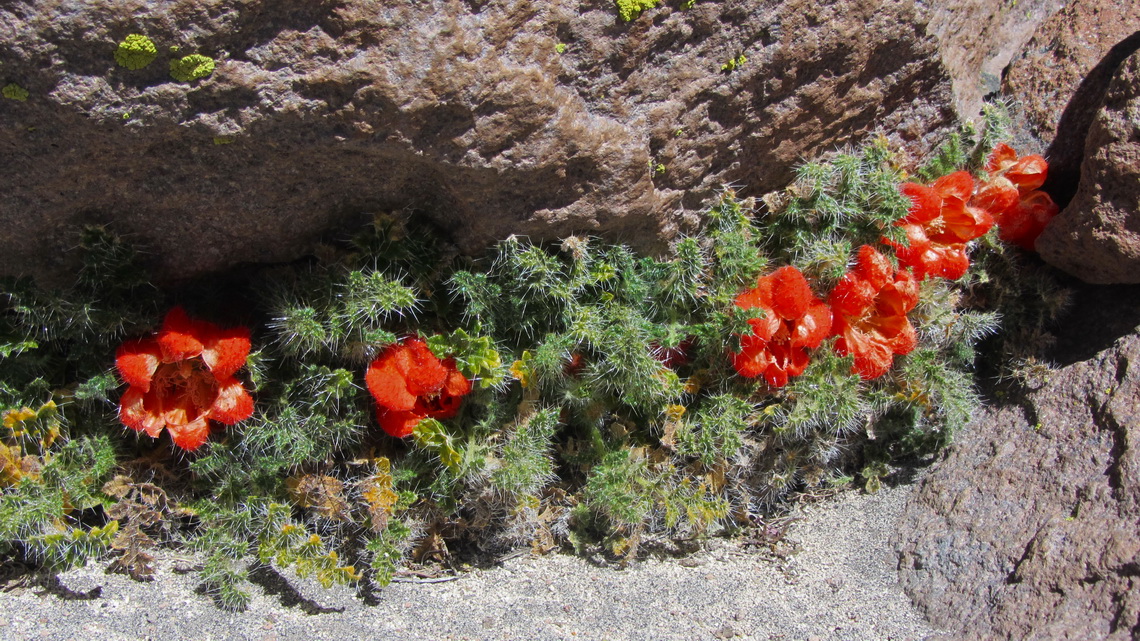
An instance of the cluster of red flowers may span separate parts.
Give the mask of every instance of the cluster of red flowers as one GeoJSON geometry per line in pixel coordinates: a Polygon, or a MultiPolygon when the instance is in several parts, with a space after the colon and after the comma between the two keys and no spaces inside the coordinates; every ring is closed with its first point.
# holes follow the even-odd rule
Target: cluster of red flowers
{"type": "MultiPolygon", "coordinates": [[[[756,287],[739,294],[734,305],[763,312],[749,321],[751,332],[740,337],[740,352],[731,354],[733,368],[745,378],[763,376],[769,385],[780,388],[805,371],[812,351],[829,336],[836,336],[835,350],[854,357],[853,372],[868,380],[884,375],[896,356],[909,353],[916,345],[915,331],[907,316],[918,302],[919,282],[929,277],[960,279],[969,267],[967,244],[998,224],[1001,239],[1029,249],[1058,208],[1041,188],[1048,167],[1041,156],[1018,157],[1010,147],[999,143],[988,160],[980,185],[966,172],[956,172],[927,185],[906,182],[899,189],[913,203],[904,218],[895,223],[906,231],[907,245],[882,239],[896,251],[899,268],[871,245],[859,248],[856,265],[840,279],[825,303],[815,296],[802,272],[788,265],[758,279],[756,287]]],[[[252,416],[253,400],[234,374],[243,366],[251,348],[248,328],[222,329],[210,323],[191,319],[177,306],[168,313],[157,336],[124,343],[116,354],[116,368],[129,387],[120,399],[120,420],[127,426],[157,438],[165,428],[179,447],[193,451],[208,439],[211,420],[228,426],[252,416]]],[[[412,337],[388,346],[369,366],[365,382],[376,402],[378,421],[386,433],[398,438],[407,437],[424,418],[454,418],[472,386],[451,357],[441,361],[420,337],[412,337]]],[[[655,355],[667,368],[687,363],[690,339],[671,349],[655,348],[655,355]]],[[[582,356],[576,353],[565,371],[572,377],[582,368],[582,356]]]]}
{"type": "Polygon", "coordinates": [[[1030,155],[1019,158],[1014,150],[1004,143],[999,143],[989,158],[985,168],[988,174],[975,195],[975,202],[992,213],[999,228],[999,236],[1003,241],[1014,244],[1031,251],[1035,250],[1035,243],[1045,226],[1058,212],[1059,208],[1047,193],[1039,190],[1047,178],[1047,162],[1039,155],[1030,155]]]}
{"type": "Polygon", "coordinates": [[[130,386],[121,398],[119,416],[124,425],[157,438],[165,428],[176,445],[186,450],[194,450],[208,440],[210,419],[229,426],[253,414],[253,400],[234,374],[244,365],[251,347],[249,329],[242,327],[223,329],[208,322],[190,319],[180,306],[169,311],[157,336],[124,343],[117,351],[116,366],[122,378],[130,386]]]}
{"type": "Polygon", "coordinates": [[[413,337],[388,346],[382,354],[371,363],[366,375],[366,385],[376,401],[378,421],[385,432],[394,437],[401,438],[410,435],[417,424],[424,418],[444,419],[453,417],[458,413],[463,397],[471,391],[471,383],[456,367],[455,359],[449,358],[440,362],[421,338],[413,337]]]}
{"type": "Polygon", "coordinates": [[[965,274],[969,265],[966,248],[966,243],[985,234],[994,224],[993,218],[989,212],[971,202],[974,190],[974,181],[968,172],[961,171],[942,177],[929,186],[905,182],[899,190],[913,201],[907,216],[895,224],[905,230],[909,245],[905,246],[883,239],[894,247],[900,266],[910,268],[918,281],[933,276],[956,280],[965,274]]]}
{"type": "Polygon", "coordinates": [[[958,280],[968,271],[967,243],[987,233],[996,222],[1001,240],[1032,250],[1039,234],[1058,209],[1049,196],[1038,189],[1044,182],[1048,166],[1041,156],[1018,157],[1010,147],[999,143],[987,161],[986,176],[978,185],[969,173],[961,171],[940,178],[930,185],[904,183],[899,190],[912,201],[906,216],[895,224],[906,232],[907,245],[884,238],[882,242],[894,248],[900,268],[895,269],[888,258],[869,245],[859,248],[856,266],[841,278],[824,305],[816,300],[802,274],[793,267],[785,267],[758,279],[757,286],[739,295],[734,303],[741,309],[761,308],[764,318],[750,320],[752,333],[740,337],[741,351],[731,355],[734,368],[740,375],[751,378],[763,375],[768,384],[777,388],[804,371],[809,361],[808,349],[815,349],[828,334],[838,336],[834,346],[841,355],[854,355],[853,371],[868,380],[884,375],[892,365],[894,356],[909,353],[916,345],[915,331],[906,315],[918,304],[919,282],[931,276],[958,280]]]}
{"type": "Polygon", "coordinates": [[[740,294],[734,302],[741,309],[761,309],[764,314],[762,318],[748,319],[753,333],[740,337],[741,351],[732,355],[734,368],[743,376],[752,377],[763,375],[768,384],[777,387],[785,385],[791,377],[802,375],[809,361],[808,350],[816,348],[831,333],[832,315],[828,306],[814,296],[806,279],[799,270],[791,266],[785,266],[768,275],[758,279],[757,287],[740,294]]]}
{"type": "Polygon", "coordinates": [[[1047,163],[1041,156],[1031,155],[1019,158],[1013,149],[1002,143],[996,146],[985,167],[986,175],[978,185],[967,171],[957,172],[941,178],[929,186],[906,182],[899,188],[912,202],[908,215],[896,224],[906,231],[908,246],[883,240],[894,247],[901,266],[911,268],[916,278],[923,280],[930,275],[956,280],[965,274],[969,264],[966,252],[966,243],[985,234],[996,222],[1001,240],[1032,251],[1037,238],[1059,208],[1045,192],[1039,190],[1047,176],[1047,163]]]}
{"type": "Polygon", "coordinates": [[[825,303],[816,298],[802,273],[794,267],[786,266],[758,279],[757,287],[739,295],[734,303],[741,309],[760,308],[764,313],[763,317],[748,320],[753,332],[740,337],[741,351],[731,355],[733,366],[740,375],[751,378],[763,375],[769,385],[782,388],[790,378],[803,374],[810,360],[809,350],[817,348],[827,336],[838,336],[835,347],[841,355],[854,355],[853,371],[866,380],[881,376],[890,368],[895,354],[907,354],[916,344],[915,330],[906,316],[918,303],[918,283],[910,271],[895,269],[886,257],[869,245],[859,249],[857,265],[841,278],[825,303]]]}
{"type": "MultiPolygon", "coordinates": [[[[120,375],[129,386],[121,397],[119,416],[124,425],[157,438],[165,428],[177,446],[190,452],[208,441],[211,420],[229,426],[253,415],[253,399],[234,375],[244,364],[251,348],[249,328],[222,329],[212,323],[191,319],[181,307],[174,307],[167,315],[157,336],[126,342],[117,351],[116,366],[120,375]]],[[[422,418],[451,418],[458,412],[462,397],[471,390],[471,383],[456,368],[454,359],[439,360],[420,338],[411,338],[390,346],[368,367],[366,385],[376,401],[379,424],[389,435],[399,438],[409,435],[422,418]]]]}
{"type": "Polygon", "coordinates": [[[907,316],[918,303],[919,287],[915,276],[904,270],[896,270],[888,259],[872,247],[866,245],[860,248],[856,266],[841,279],[828,297],[834,314],[833,331],[838,337],[835,347],[842,355],[854,355],[854,370],[864,379],[876,378],[888,372],[895,355],[906,355],[917,345],[916,333],[907,316]]]}

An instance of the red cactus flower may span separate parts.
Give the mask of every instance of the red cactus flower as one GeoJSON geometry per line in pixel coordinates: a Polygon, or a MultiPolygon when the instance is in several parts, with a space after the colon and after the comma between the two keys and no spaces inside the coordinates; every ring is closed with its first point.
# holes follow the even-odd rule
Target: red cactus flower
{"type": "Polygon", "coordinates": [[[119,416],[126,426],[156,438],[166,429],[177,446],[189,451],[195,450],[209,438],[209,419],[230,426],[253,414],[253,399],[234,375],[245,363],[251,346],[249,332],[245,327],[222,329],[212,323],[190,319],[180,306],[169,311],[157,336],[123,343],[116,352],[116,366],[121,377],[130,386],[121,398],[119,416]]]}
{"type": "Polygon", "coordinates": [[[572,378],[578,378],[585,367],[586,363],[584,356],[578,352],[574,352],[563,365],[563,372],[565,376],[572,378]]]}
{"type": "Polygon", "coordinates": [[[1047,223],[1059,212],[1059,208],[1047,193],[1039,190],[1047,176],[1047,162],[1040,155],[1030,155],[1019,158],[1014,150],[1004,143],[999,143],[994,149],[985,166],[988,176],[975,194],[972,204],[992,212],[999,228],[999,236],[1003,241],[1014,244],[1031,251],[1035,250],[1035,242],[1047,223]]]}
{"type": "Polygon", "coordinates": [[[370,365],[366,375],[366,385],[377,403],[377,418],[384,431],[393,437],[402,438],[410,435],[417,424],[424,418],[447,419],[458,413],[463,397],[471,391],[471,383],[457,370],[455,360],[450,358],[440,362],[421,338],[411,337],[400,343],[390,345],[370,365]]]}
{"type": "Polygon", "coordinates": [[[993,226],[993,218],[987,210],[970,202],[974,189],[974,181],[968,173],[963,171],[944,176],[929,186],[905,182],[899,190],[912,201],[908,215],[895,224],[905,229],[909,245],[905,246],[883,239],[894,247],[901,266],[911,268],[919,281],[929,276],[937,276],[955,280],[962,277],[969,267],[965,243],[985,234],[993,226]]]}
{"type": "Polygon", "coordinates": [[[786,385],[790,377],[802,375],[809,361],[808,350],[816,348],[831,332],[832,314],[827,305],[815,297],[802,273],[793,266],[785,266],[768,275],[758,279],[756,288],[744,292],[735,299],[736,306],[742,309],[760,308],[765,317],[748,320],[753,332],[740,337],[741,351],[731,355],[733,366],[740,375],[751,378],[763,375],[769,386],[778,387],[786,385]]]}
{"type": "Polygon", "coordinates": [[[694,345],[694,338],[688,337],[679,342],[676,346],[668,348],[662,346],[656,341],[650,343],[653,358],[666,367],[672,369],[686,365],[690,362],[690,352],[694,345]]]}
{"type": "Polygon", "coordinates": [[[853,371],[865,380],[876,378],[887,372],[893,361],[893,356],[909,353],[917,343],[915,331],[906,315],[918,304],[919,283],[909,271],[895,270],[887,258],[870,246],[864,245],[859,251],[856,266],[841,278],[828,298],[834,314],[833,333],[838,336],[835,346],[841,355],[855,355],[853,371]]]}

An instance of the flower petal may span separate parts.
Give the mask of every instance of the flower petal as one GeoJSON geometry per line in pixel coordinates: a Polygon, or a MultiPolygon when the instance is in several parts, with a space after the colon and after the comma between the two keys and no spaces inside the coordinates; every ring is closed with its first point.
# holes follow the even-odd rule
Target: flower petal
{"type": "Polygon", "coordinates": [[[157,438],[166,424],[160,413],[154,411],[154,406],[158,404],[151,394],[147,394],[137,387],[131,387],[121,396],[119,415],[121,421],[126,426],[137,431],[143,431],[152,437],[157,438]],[[149,404],[153,406],[148,409],[148,396],[152,396],[149,404]]]}
{"type": "Polygon", "coordinates": [[[240,381],[232,377],[228,379],[219,381],[217,396],[209,410],[209,417],[226,425],[231,425],[248,418],[253,414],[254,408],[253,400],[240,381]]]}
{"type": "Polygon", "coordinates": [[[856,271],[860,277],[868,282],[876,290],[881,289],[890,279],[895,270],[888,258],[869,245],[862,245],[858,251],[857,258],[856,271]]]}
{"type": "Polygon", "coordinates": [[[825,338],[830,335],[832,327],[832,311],[829,306],[817,301],[803,316],[796,324],[789,344],[793,347],[802,347],[812,349],[818,347],[825,338]]]}
{"type": "Polygon", "coordinates": [[[840,280],[833,289],[828,300],[837,315],[860,316],[873,302],[878,290],[874,285],[853,272],[847,272],[840,280]]]}
{"type": "Polygon", "coordinates": [[[383,430],[392,437],[399,438],[403,438],[409,436],[413,431],[416,425],[424,418],[422,415],[409,411],[394,411],[379,405],[377,408],[377,418],[383,430]]]}
{"type": "Polygon", "coordinates": [[[923,224],[935,219],[939,214],[942,203],[942,197],[930,187],[916,183],[903,183],[899,188],[901,193],[909,198],[912,203],[907,215],[898,222],[901,224],[923,224]]]}
{"type": "Polygon", "coordinates": [[[997,176],[982,184],[971,201],[972,205],[982,208],[995,215],[1008,209],[1016,204],[1019,198],[1019,192],[1017,187],[1005,177],[997,176]]]}
{"type": "Polygon", "coordinates": [[[916,332],[913,326],[906,317],[896,317],[898,320],[892,336],[888,339],[888,344],[892,352],[897,355],[904,355],[910,353],[917,345],[917,337],[916,332]]]}
{"type": "Polygon", "coordinates": [[[974,180],[968,171],[958,171],[942,177],[936,180],[931,187],[944,201],[951,199],[963,203],[969,200],[974,191],[974,180]]]}
{"type": "Polygon", "coordinates": [[[447,371],[447,376],[441,394],[454,397],[463,397],[471,391],[471,383],[462,373],[457,370],[455,361],[452,357],[443,362],[447,371]]]}
{"type": "Polygon", "coordinates": [[[739,309],[749,309],[759,307],[769,307],[769,301],[759,287],[746,290],[737,296],[734,303],[739,309]]]}
{"type": "Polygon", "coordinates": [[[794,266],[785,266],[778,269],[767,277],[771,284],[771,301],[772,309],[783,318],[788,320],[797,319],[805,313],[815,298],[806,279],[800,271],[794,266]]]}
{"type": "Polygon", "coordinates": [[[1017,161],[1017,155],[1015,150],[1007,144],[1003,142],[997,144],[992,151],[985,166],[986,171],[992,173],[1000,172],[1007,169],[1017,161]]]}
{"type": "Polygon", "coordinates": [[[447,377],[447,372],[443,365],[423,340],[412,336],[404,341],[403,346],[410,359],[409,365],[403,373],[407,381],[407,388],[410,393],[418,396],[438,392],[443,386],[447,377]]]}
{"type": "Polygon", "coordinates": [[[250,333],[248,328],[239,326],[225,329],[217,329],[202,339],[203,347],[201,357],[218,381],[222,381],[233,376],[245,363],[251,348],[250,333]]]}
{"type": "Polygon", "coordinates": [[[1038,189],[1043,185],[1047,177],[1048,166],[1046,161],[1041,155],[1029,155],[1021,158],[1005,173],[1005,177],[1018,187],[1022,193],[1038,189]]]}
{"type": "Polygon", "coordinates": [[[175,445],[187,451],[194,451],[209,439],[209,423],[204,415],[188,423],[180,425],[175,425],[167,426],[175,445]]]}
{"type": "Polygon", "coordinates": [[[175,362],[200,355],[203,349],[201,338],[205,330],[209,329],[212,325],[190,319],[182,307],[176,306],[169,311],[164,319],[163,326],[157,338],[165,362],[175,362]]]}
{"type": "Polygon", "coordinates": [[[904,271],[900,271],[893,282],[883,288],[875,302],[876,313],[880,316],[904,316],[914,309],[919,299],[920,287],[916,278],[904,271]]]}
{"type": "Polygon", "coordinates": [[[172,396],[161,397],[161,414],[166,423],[168,428],[173,429],[174,427],[186,425],[206,416],[205,408],[199,406],[192,394],[184,393],[172,396]]]}
{"type": "Polygon", "coordinates": [[[408,354],[398,344],[390,347],[371,363],[365,378],[367,387],[378,404],[390,410],[399,411],[410,411],[415,405],[417,396],[409,392],[407,382],[402,371],[407,369],[408,354]],[[405,361],[405,366],[401,367],[400,361],[405,361]]]}
{"type": "Polygon", "coordinates": [[[744,335],[740,337],[741,349],[740,353],[730,353],[734,369],[742,376],[749,378],[754,378],[761,375],[774,360],[772,355],[767,346],[767,341],[754,335],[744,335]]]}
{"type": "Polygon", "coordinates": [[[157,342],[153,338],[125,342],[119,347],[116,353],[116,367],[122,379],[132,387],[144,392],[149,391],[151,382],[161,360],[162,355],[157,342]]]}
{"type": "Polygon", "coordinates": [[[893,361],[893,355],[891,350],[881,338],[871,333],[865,333],[853,328],[847,328],[836,342],[837,351],[843,355],[854,355],[853,371],[864,380],[874,379],[886,373],[893,361]]]}
{"type": "Polygon", "coordinates": [[[1059,209],[1048,194],[1042,191],[1033,191],[1021,199],[1016,206],[998,216],[999,236],[1003,241],[1015,244],[1029,251],[1035,251],[1035,242],[1047,223],[1058,213],[1059,209]]]}

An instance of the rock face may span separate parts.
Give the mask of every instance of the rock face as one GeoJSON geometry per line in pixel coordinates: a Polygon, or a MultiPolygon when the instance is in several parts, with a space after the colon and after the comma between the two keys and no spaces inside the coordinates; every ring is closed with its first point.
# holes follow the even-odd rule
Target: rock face
{"type": "Polygon", "coordinates": [[[1018,148],[1038,152],[1044,151],[1050,164],[1049,179],[1045,186],[1061,206],[1067,204],[1077,185],[1088,131],[1114,73],[1123,60],[1140,47],[1140,4],[1115,0],[1070,0],[1066,6],[1042,24],[1017,58],[1010,64],[1003,77],[1003,93],[1016,101],[1022,118],[1022,128],[1029,138],[1018,141],[1018,148]]]}
{"type": "Polygon", "coordinates": [[[964,639],[1135,639],[1140,633],[1140,448],[1140,334],[1132,333],[1096,356],[1056,371],[1044,386],[1028,395],[1020,406],[1012,404],[987,410],[956,442],[946,460],[939,464],[912,497],[895,538],[902,585],[934,624],[964,639]]]}
{"type": "Polygon", "coordinates": [[[1077,193],[1069,204],[1046,228],[1035,245],[1046,261],[1087,282],[1101,284],[1140,284],[1140,51],[1128,58],[1119,68],[1104,97],[1104,101],[1089,130],[1077,193]]]}
{"type": "Polygon", "coordinates": [[[1072,0],[1022,0],[1016,3],[1005,0],[941,0],[931,4],[932,16],[927,29],[939,39],[942,60],[954,81],[953,89],[958,112],[964,117],[972,117],[981,111],[984,96],[999,92],[1003,70],[1033,36],[1038,26],[1072,0]]]}
{"type": "Polygon", "coordinates": [[[354,229],[373,211],[419,211],[470,253],[512,233],[550,239],[576,232],[599,233],[649,249],[690,228],[709,197],[725,183],[750,196],[783,186],[796,162],[881,130],[921,154],[954,119],[950,83],[926,24],[925,4],[910,0],[730,0],[658,7],[625,24],[610,0],[440,0],[380,3],[369,0],[104,0],[44,3],[25,0],[0,7],[0,84],[15,83],[29,92],[27,100],[0,99],[0,227],[0,273],[51,274],[67,269],[63,251],[75,244],[74,230],[83,223],[107,223],[146,245],[161,276],[182,278],[241,263],[296,259],[329,230],[354,229]],[[116,44],[132,33],[145,34],[157,44],[157,60],[135,71],[115,64],[116,44]],[[171,79],[169,61],[192,52],[217,59],[213,75],[187,83],[171,79]]]}

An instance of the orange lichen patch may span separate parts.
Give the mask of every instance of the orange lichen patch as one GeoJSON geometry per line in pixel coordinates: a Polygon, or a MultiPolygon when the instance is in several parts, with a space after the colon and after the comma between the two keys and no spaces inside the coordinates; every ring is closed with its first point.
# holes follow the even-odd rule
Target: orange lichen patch
{"type": "Polygon", "coordinates": [[[893,356],[909,353],[915,347],[917,340],[915,331],[906,315],[917,305],[919,290],[918,281],[909,271],[895,270],[888,259],[872,247],[866,245],[860,248],[856,266],[841,278],[829,297],[834,316],[833,333],[838,336],[835,346],[840,355],[854,355],[853,371],[866,381],[886,374],[893,362],[893,356]]]}
{"type": "Polygon", "coordinates": [[[974,181],[967,172],[957,172],[938,179],[930,186],[913,183],[904,183],[899,190],[913,202],[906,216],[895,224],[905,230],[908,242],[906,246],[885,239],[886,243],[894,247],[901,266],[911,268],[916,278],[923,281],[928,275],[956,280],[965,274],[969,265],[966,248],[966,243],[985,234],[995,224],[988,210],[973,203],[974,181]]]}
{"type": "Polygon", "coordinates": [[[990,211],[997,222],[1000,239],[1031,251],[1035,250],[1035,242],[1047,223],[1059,212],[1059,208],[1047,193],[1039,190],[1047,176],[1047,162],[1040,155],[1027,155],[1019,158],[1014,150],[1004,143],[999,143],[992,152],[985,167],[987,174],[970,204],[990,211]]]}
{"type": "Polygon", "coordinates": [[[251,346],[248,329],[243,327],[223,329],[211,323],[190,319],[181,307],[175,307],[167,314],[161,330],[155,337],[131,341],[121,345],[116,354],[116,366],[121,377],[129,386],[120,399],[120,419],[126,426],[157,438],[165,428],[177,446],[189,451],[194,450],[208,440],[210,419],[229,426],[253,414],[253,399],[233,375],[243,366],[251,346]]]}
{"type": "Polygon", "coordinates": [[[764,314],[763,318],[748,319],[753,332],[740,337],[741,352],[731,355],[733,367],[740,375],[751,378],[763,375],[770,386],[779,387],[786,385],[789,379],[802,374],[810,360],[808,351],[817,347],[831,333],[832,311],[813,294],[804,276],[795,267],[785,266],[766,276],[758,278],[756,287],[740,294],[734,303],[741,309],[761,309],[764,314]]]}
{"type": "Polygon", "coordinates": [[[377,418],[384,431],[393,437],[401,438],[409,436],[422,418],[446,419],[456,415],[462,403],[462,397],[471,391],[471,382],[457,370],[454,359],[439,360],[422,339],[414,337],[390,346],[370,365],[366,375],[366,385],[377,403],[377,418]]]}

